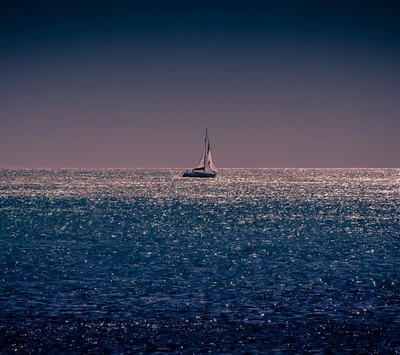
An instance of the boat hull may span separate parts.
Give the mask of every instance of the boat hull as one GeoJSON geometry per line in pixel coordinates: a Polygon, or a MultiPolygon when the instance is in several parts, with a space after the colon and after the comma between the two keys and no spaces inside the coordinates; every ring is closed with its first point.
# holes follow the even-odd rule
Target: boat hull
{"type": "Polygon", "coordinates": [[[204,178],[212,178],[216,177],[216,173],[212,173],[212,172],[209,173],[203,172],[187,171],[181,176],[186,177],[204,178]]]}

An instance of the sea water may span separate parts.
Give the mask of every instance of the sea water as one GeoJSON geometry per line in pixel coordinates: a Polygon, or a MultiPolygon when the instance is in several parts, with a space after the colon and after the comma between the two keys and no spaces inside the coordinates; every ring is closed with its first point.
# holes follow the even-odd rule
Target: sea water
{"type": "Polygon", "coordinates": [[[96,170],[3,170],[0,174],[0,354],[7,354],[261,354],[400,354],[400,169],[222,169],[215,179],[184,179],[178,169],[96,170]]]}

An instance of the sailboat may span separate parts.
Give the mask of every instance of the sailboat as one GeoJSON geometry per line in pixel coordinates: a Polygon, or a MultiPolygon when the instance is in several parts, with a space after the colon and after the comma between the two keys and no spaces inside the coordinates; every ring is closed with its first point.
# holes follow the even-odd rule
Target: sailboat
{"type": "Polygon", "coordinates": [[[217,175],[217,171],[214,164],[212,155],[211,151],[210,142],[208,136],[207,129],[206,129],[204,146],[201,157],[196,167],[191,170],[186,170],[183,175],[183,177],[191,177],[208,178],[212,178],[217,175]]]}

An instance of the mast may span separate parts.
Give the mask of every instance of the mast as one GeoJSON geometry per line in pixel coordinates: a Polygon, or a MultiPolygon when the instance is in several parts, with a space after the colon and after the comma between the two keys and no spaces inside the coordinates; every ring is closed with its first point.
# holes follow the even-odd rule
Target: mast
{"type": "Polygon", "coordinates": [[[207,160],[208,156],[207,143],[208,139],[207,128],[206,129],[205,139],[204,154],[204,172],[207,168],[207,160]]]}

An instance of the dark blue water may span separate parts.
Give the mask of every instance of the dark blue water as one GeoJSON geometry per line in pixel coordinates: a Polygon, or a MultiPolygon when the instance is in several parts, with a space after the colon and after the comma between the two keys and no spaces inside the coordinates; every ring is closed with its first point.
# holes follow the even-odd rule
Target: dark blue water
{"type": "Polygon", "coordinates": [[[216,354],[400,354],[400,169],[334,169],[314,170],[292,169],[223,169],[215,180],[180,178],[180,170],[0,170],[0,354],[216,354]]]}

